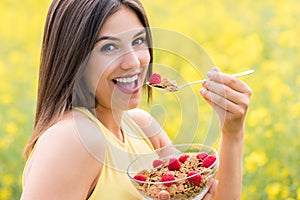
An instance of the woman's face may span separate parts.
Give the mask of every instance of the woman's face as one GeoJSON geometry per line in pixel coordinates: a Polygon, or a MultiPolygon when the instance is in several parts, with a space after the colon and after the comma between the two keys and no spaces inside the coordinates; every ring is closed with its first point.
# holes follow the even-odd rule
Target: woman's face
{"type": "Polygon", "coordinates": [[[122,7],[117,12],[110,16],[104,24],[100,32],[96,43],[88,61],[85,75],[85,79],[89,87],[91,92],[95,93],[97,100],[99,106],[105,109],[118,109],[122,110],[131,109],[137,107],[140,101],[142,87],[146,74],[150,60],[150,55],[146,37],[146,30],[134,12],[128,8],[122,7]]]}

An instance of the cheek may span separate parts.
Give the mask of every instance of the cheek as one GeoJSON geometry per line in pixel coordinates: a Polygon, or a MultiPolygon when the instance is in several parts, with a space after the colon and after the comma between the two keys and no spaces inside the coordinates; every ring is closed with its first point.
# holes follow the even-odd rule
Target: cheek
{"type": "Polygon", "coordinates": [[[150,62],[151,56],[150,58],[150,53],[148,49],[141,51],[140,60],[141,64],[144,65],[148,65],[150,62]]]}
{"type": "Polygon", "coordinates": [[[149,66],[149,65],[151,58],[148,48],[147,50],[139,52],[139,57],[140,65],[143,69],[143,77],[145,77],[147,73],[149,66]]]}
{"type": "Polygon", "coordinates": [[[94,54],[92,54],[88,62],[87,61],[86,69],[84,73],[84,78],[91,92],[97,91],[96,90],[96,89],[99,83],[103,77],[104,77],[108,67],[108,61],[107,61],[99,56],[97,56],[94,54]]]}

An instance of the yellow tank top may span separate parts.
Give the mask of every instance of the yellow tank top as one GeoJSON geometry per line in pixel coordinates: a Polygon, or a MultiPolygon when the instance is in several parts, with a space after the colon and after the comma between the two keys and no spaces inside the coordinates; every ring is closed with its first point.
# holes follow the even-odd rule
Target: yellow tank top
{"type": "Polygon", "coordinates": [[[138,126],[128,115],[126,112],[124,112],[121,123],[122,128],[124,136],[124,143],[119,140],[91,113],[87,109],[81,108],[76,109],[80,111],[86,115],[94,122],[98,125],[106,140],[106,150],[105,159],[101,173],[95,188],[88,200],[119,199],[126,199],[130,200],[137,199],[144,199],[132,185],[127,175],[126,170],[130,162],[136,158],[140,154],[148,153],[153,151],[153,147],[151,143],[140,128],[138,126]]]}

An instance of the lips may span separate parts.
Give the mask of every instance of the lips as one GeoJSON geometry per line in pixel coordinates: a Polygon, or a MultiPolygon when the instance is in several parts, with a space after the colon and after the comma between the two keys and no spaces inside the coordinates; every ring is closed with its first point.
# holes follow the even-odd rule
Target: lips
{"type": "Polygon", "coordinates": [[[113,79],[113,81],[117,88],[121,91],[125,93],[130,94],[138,92],[139,88],[139,75],[137,74],[133,75],[124,77],[121,77],[113,79]]]}

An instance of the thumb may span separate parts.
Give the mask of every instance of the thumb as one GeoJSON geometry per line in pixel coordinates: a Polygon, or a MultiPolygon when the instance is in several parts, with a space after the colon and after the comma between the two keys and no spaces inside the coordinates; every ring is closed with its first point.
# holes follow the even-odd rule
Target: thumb
{"type": "Polygon", "coordinates": [[[158,200],[170,200],[170,196],[168,192],[165,190],[161,190],[163,191],[160,191],[158,196],[158,200]]]}

